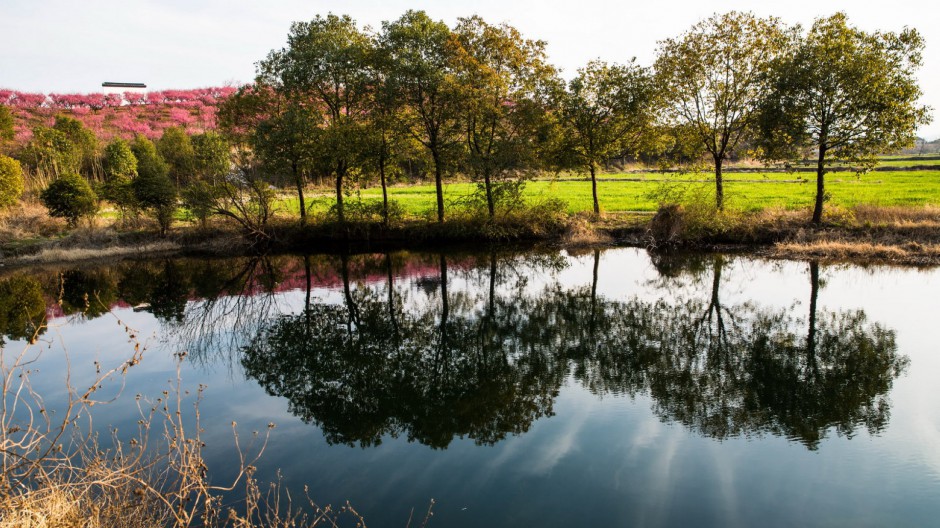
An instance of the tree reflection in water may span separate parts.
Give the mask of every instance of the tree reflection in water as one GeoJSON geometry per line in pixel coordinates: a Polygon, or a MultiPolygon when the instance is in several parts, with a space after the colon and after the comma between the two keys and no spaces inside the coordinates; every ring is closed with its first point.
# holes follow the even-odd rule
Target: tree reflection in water
{"type": "Polygon", "coordinates": [[[556,274],[569,260],[557,254],[416,255],[404,254],[251,258],[216,260],[178,259],[124,263],[107,268],[10,275],[0,279],[0,332],[9,339],[30,339],[41,333],[47,310],[94,319],[119,302],[153,312],[176,347],[189,351],[191,360],[207,364],[238,358],[247,376],[256,380],[271,394],[287,398],[290,411],[306,422],[320,426],[329,442],[372,447],[388,436],[400,436],[436,448],[446,448],[457,436],[488,445],[527,431],[535,420],[552,414],[555,399],[567,379],[599,395],[649,395],[655,415],[712,438],[769,434],[785,436],[815,450],[830,431],[849,437],[862,428],[875,435],[886,427],[889,417],[888,391],[908,363],[898,352],[893,331],[868,320],[863,310],[818,310],[821,283],[819,264],[809,263],[808,313],[762,306],[755,302],[727,303],[722,295],[730,260],[722,256],[651,256],[659,276],[650,284],[662,295],[657,299],[613,299],[597,293],[601,252],[594,250],[591,285],[573,288],[561,283],[556,274]],[[277,291],[303,289],[303,306],[290,315],[277,291]],[[335,287],[339,300],[327,302],[313,294],[324,286],[335,287]]]}
{"type": "Polygon", "coordinates": [[[590,287],[566,289],[556,281],[537,293],[527,292],[525,283],[502,284],[500,278],[526,262],[493,254],[476,268],[489,272],[466,275],[475,285],[469,292],[449,293],[448,257],[439,255],[439,280],[424,302],[404,302],[389,267],[385,290],[350,284],[348,271],[342,271],[345,304],[309,304],[303,314],[278,318],[245,347],[242,362],[248,376],[256,378],[271,394],[287,397],[292,413],[321,427],[330,443],[377,445],[385,435],[403,436],[440,449],[456,437],[467,437],[484,445],[527,430],[535,419],[551,414],[554,400],[568,375],[596,394],[650,394],[656,415],[713,438],[766,434],[784,435],[814,450],[829,431],[850,437],[860,426],[875,434],[886,426],[889,415],[887,392],[908,361],[897,353],[894,332],[868,321],[863,311],[818,311],[819,265],[811,262],[809,316],[794,316],[791,309],[763,308],[753,303],[723,304],[721,286],[726,260],[723,256],[659,259],[661,285],[667,289],[675,279],[710,277],[711,288],[702,296],[677,296],[654,301],[609,299],[596,294],[600,252],[594,252],[594,276],[590,287]]]}

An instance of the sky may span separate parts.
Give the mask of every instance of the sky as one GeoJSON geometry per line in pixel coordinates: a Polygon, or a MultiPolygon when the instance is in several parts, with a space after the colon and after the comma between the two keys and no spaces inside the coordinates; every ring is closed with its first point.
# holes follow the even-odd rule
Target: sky
{"type": "Polygon", "coordinates": [[[145,82],[151,90],[192,88],[251,82],[255,66],[270,50],[284,47],[290,23],[330,12],[350,15],[362,25],[378,28],[383,20],[394,20],[408,9],[423,9],[431,16],[452,25],[458,17],[476,14],[493,23],[506,22],[518,28],[527,38],[546,40],[550,60],[568,77],[593,58],[624,63],[635,57],[640,64],[652,65],[658,41],[677,36],[704,17],[732,10],[751,11],[760,16],[777,16],[787,23],[811,24],[815,18],[846,10],[851,23],[865,30],[899,31],[906,26],[916,28],[927,41],[924,63],[919,73],[923,104],[934,108],[935,121],[918,132],[928,139],[940,139],[940,20],[934,0],[910,0],[896,4],[865,0],[849,3],[842,0],[788,0],[784,2],[675,0],[668,1],[550,0],[481,0],[460,2],[421,0],[120,0],[0,0],[0,88],[40,92],[97,92],[104,81],[145,82]]]}

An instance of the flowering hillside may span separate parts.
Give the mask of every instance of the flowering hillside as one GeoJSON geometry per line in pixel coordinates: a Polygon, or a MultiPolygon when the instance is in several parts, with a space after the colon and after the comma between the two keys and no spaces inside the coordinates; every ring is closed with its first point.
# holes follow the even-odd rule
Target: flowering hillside
{"type": "Polygon", "coordinates": [[[8,106],[14,115],[16,140],[20,144],[25,143],[32,135],[32,129],[38,125],[52,126],[56,115],[67,115],[78,119],[99,138],[106,141],[119,137],[129,139],[136,134],[141,134],[151,139],[159,138],[166,128],[176,126],[183,127],[190,133],[199,133],[216,127],[216,107],[226,97],[232,94],[236,89],[232,87],[214,87],[189,90],[168,90],[143,93],[126,92],[122,95],[97,93],[85,94],[42,94],[0,89],[0,105],[8,106]]]}

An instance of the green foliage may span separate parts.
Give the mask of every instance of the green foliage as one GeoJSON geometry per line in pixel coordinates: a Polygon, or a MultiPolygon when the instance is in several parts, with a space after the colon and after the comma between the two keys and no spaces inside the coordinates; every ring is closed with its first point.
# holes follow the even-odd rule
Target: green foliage
{"type": "Polygon", "coordinates": [[[9,141],[13,140],[15,136],[14,121],[13,116],[8,107],[0,104],[0,146],[5,141],[9,141]]]}
{"type": "Polygon", "coordinates": [[[63,133],[65,136],[77,150],[77,155],[79,158],[79,167],[82,172],[87,175],[92,175],[98,155],[98,139],[92,131],[85,128],[82,122],[74,118],[60,115],[55,118],[53,129],[63,133]]]}
{"type": "Polygon", "coordinates": [[[824,169],[835,161],[873,168],[877,154],[899,150],[913,145],[917,126],[929,123],[929,109],[917,104],[922,91],[917,86],[916,71],[921,64],[924,41],[915,30],[907,29],[899,33],[869,33],[850,26],[844,12],[829,17],[817,19],[806,35],[794,40],[792,52],[775,61],[771,72],[772,86],[761,103],[760,123],[762,155],[769,159],[796,159],[812,148],[818,153],[817,194],[814,222],[820,222],[826,194],[823,185],[824,169]]]}
{"type": "Polygon", "coordinates": [[[191,216],[198,220],[202,227],[206,227],[209,217],[213,214],[215,205],[219,197],[219,184],[214,184],[204,180],[197,180],[184,188],[181,193],[183,204],[191,216]]]}
{"type": "Polygon", "coordinates": [[[159,153],[153,142],[143,136],[138,135],[130,145],[132,152],[137,160],[137,171],[139,176],[150,178],[168,177],[169,173],[169,166],[159,153]]]}
{"type": "Polygon", "coordinates": [[[33,136],[20,152],[18,156],[27,167],[42,174],[55,177],[68,173],[77,173],[81,167],[82,161],[82,152],[68,137],[65,133],[48,127],[40,126],[33,129],[33,136]]]}
{"type": "Polygon", "coordinates": [[[461,90],[455,69],[457,54],[450,29],[445,23],[433,20],[423,11],[409,10],[396,21],[384,23],[379,46],[384,59],[387,88],[408,110],[398,114],[401,127],[406,130],[426,148],[433,162],[435,177],[438,222],[444,221],[443,177],[448,168],[453,165],[455,150],[461,138],[461,90]]]}
{"type": "Polygon", "coordinates": [[[194,154],[194,176],[201,180],[212,180],[227,175],[231,168],[231,146],[222,135],[213,131],[208,131],[204,133],[195,135],[191,137],[194,154]]]}
{"type": "MultiPolygon", "coordinates": [[[[46,307],[41,286],[38,280],[32,277],[21,275],[17,275],[0,282],[0,333],[11,339],[31,340],[44,330],[46,307]]],[[[3,340],[0,336],[0,346],[4,345],[3,340]]]]}
{"type": "Polygon", "coordinates": [[[24,189],[24,183],[22,169],[19,161],[0,154],[0,208],[13,205],[17,202],[24,189]]]}
{"type": "Polygon", "coordinates": [[[158,152],[168,166],[168,175],[180,188],[192,179],[195,168],[195,153],[193,143],[190,137],[182,127],[171,127],[166,129],[156,145],[158,152]]]}
{"type": "Polygon", "coordinates": [[[102,197],[110,201],[120,208],[123,215],[130,209],[135,208],[137,204],[131,184],[137,173],[137,160],[126,141],[118,139],[111,143],[105,148],[102,162],[104,174],[104,181],[101,187],[100,193],[102,197]]]}
{"type": "Polygon", "coordinates": [[[519,172],[538,167],[542,150],[539,145],[542,129],[548,125],[547,95],[556,85],[556,71],[547,61],[544,42],[527,40],[514,28],[506,24],[498,26],[489,25],[479,16],[460,19],[454,32],[457,43],[456,71],[459,81],[465,136],[466,165],[477,180],[481,180],[490,218],[495,216],[494,179],[501,180],[511,176],[518,177],[519,172]]]}
{"type": "Polygon", "coordinates": [[[362,129],[368,117],[370,96],[374,85],[370,65],[371,41],[350,17],[329,14],[325,17],[317,16],[312,21],[292,23],[286,48],[272,52],[259,65],[259,80],[287,101],[283,113],[271,116],[266,130],[259,125],[260,140],[267,155],[267,162],[288,168],[297,187],[302,222],[306,213],[302,188],[307,174],[312,170],[336,178],[336,200],[339,219],[343,221],[343,191],[347,175],[358,166],[367,136],[362,129]]]}
{"type": "Polygon", "coordinates": [[[66,173],[50,183],[48,187],[41,192],[40,199],[49,212],[51,216],[65,218],[68,222],[69,226],[74,227],[82,217],[92,217],[97,211],[97,202],[98,198],[86,179],[75,173],[66,173]]]}
{"type": "Polygon", "coordinates": [[[168,176],[159,174],[147,173],[141,173],[131,183],[135,198],[140,207],[144,208],[158,221],[161,235],[165,235],[169,228],[177,208],[177,193],[176,188],[168,176]]]}
{"type": "Polygon", "coordinates": [[[626,65],[609,65],[600,61],[591,61],[569,84],[567,92],[560,94],[559,105],[565,132],[569,140],[562,146],[569,154],[562,157],[571,160],[575,167],[588,169],[591,175],[594,198],[594,212],[599,214],[600,208],[596,188],[596,169],[610,158],[628,152],[636,153],[644,147],[654,132],[652,127],[658,107],[658,92],[650,71],[633,63],[626,65]]]}
{"type": "Polygon", "coordinates": [[[696,139],[713,158],[715,168],[716,202],[719,209],[723,207],[722,163],[737,151],[746,146],[753,131],[758,105],[768,88],[767,71],[772,61],[787,49],[788,38],[781,21],[775,18],[758,18],[751,13],[731,12],[713,16],[696,24],[687,32],[675,39],[660,41],[655,64],[656,82],[662,91],[666,102],[666,117],[669,124],[688,127],[696,139]]]}

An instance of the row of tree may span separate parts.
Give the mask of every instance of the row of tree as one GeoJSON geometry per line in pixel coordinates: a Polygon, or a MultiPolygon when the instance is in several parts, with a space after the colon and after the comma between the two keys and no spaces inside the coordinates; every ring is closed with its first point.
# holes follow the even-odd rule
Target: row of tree
{"type": "Polygon", "coordinates": [[[929,109],[918,105],[920,93],[915,77],[925,43],[915,30],[869,33],[850,26],[844,12],[816,20],[811,28],[787,27],[778,19],[736,12],[712,16],[678,37],[661,42],[652,69],[632,62],[622,65],[591,61],[566,84],[546,58],[544,42],[529,40],[508,24],[492,25],[477,16],[459,19],[453,29],[420,11],[410,11],[375,32],[364,31],[348,16],[328,15],[292,25],[285,48],[273,51],[259,63],[256,83],[237,92],[221,109],[222,127],[243,132],[242,138],[260,158],[287,168],[295,180],[303,214],[303,183],[312,175],[334,177],[338,218],[343,219],[343,186],[348,175],[357,170],[379,172],[384,192],[387,168],[397,157],[413,155],[416,146],[430,158],[437,190],[437,219],[444,221],[443,180],[450,171],[460,170],[478,180],[491,218],[495,213],[501,185],[531,170],[576,170],[591,173],[595,213],[599,212],[595,172],[608,160],[628,153],[677,151],[708,154],[714,163],[717,208],[723,207],[722,165],[729,157],[747,151],[769,161],[803,158],[811,148],[818,160],[818,188],[814,221],[821,221],[825,170],[831,159],[873,164],[874,155],[912,144],[916,127],[929,121],[929,109]]]}
{"type": "Polygon", "coordinates": [[[851,26],[842,12],[816,21],[811,28],[785,27],[780,20],[733,12],[707,18],[676,38],[660,42],[654,66],[591,62],[566,83],[547,60],[544,42],[526,39],[509,24],[491,25],[478,16],[460,19],[452,28],[420,11],[409,11],[373,32],[360,28],[351,17],[330,15],[291,25],[287,45],[259,61],[256,81],[238,90],[220,104],[218,119],[223,138],[209,133],[189,138],[182,129],[169,128],[156,145],[168,169],[153,161],[147,139],[133,141],[138,173],[149,175],[131,191],[112,182],[133,178],[131,169],[105,169],[106,157],[127,149],[117,141],[104,156],[96,156],[95,136],[74,119],[61,116],[53,127],[39,127],[15,156],[28,166],[58,178],[67,173],[84,172],[89,179],[105,181],[103,195],[124,210],[135,203],[165,219],[179,192],[202,220],[211,213],[230,216],[251,229],[269,216],[269,184],[289,181],[296,191],[301,222],[306,222],[308,183],[330,179],[335,190],[335,218],[345,223],[349,180],[375,174],[383,190],[382,217],[389,222],[388,182],[416,163],[434,175],[437,221],[445,221],[443,182],[457,172],[478,181],[478,196],[492,219],[502,203],[517,203],[525,176],[542,171],[572,170],[591,174],[594,213],[600,213],[596,172],[613,158],[643,153],[669,157],[710,157],[714,166],[716,207],[724,204],[723,163],[746,152],[767,161],[803,158],[813,151],[817,162],[817,193],[813,220],[820,223],[825,196],[824,175],[832,159],[873,165],[874,155],[913,144],[915,128],[929,120],[929,108],[917,105],[920,93],[915,76],[925,44],[917,32],[908,28],[899,33],[865,32],[851,26]],[[143,190],[153,172],[175,181],[174,194],[162,179],[160,197],[143,190]],[[230,145],[234,165],[223,159],[222,144],[230,145]],[[209,152],[194,153],[201,143],[209,152]]]}

